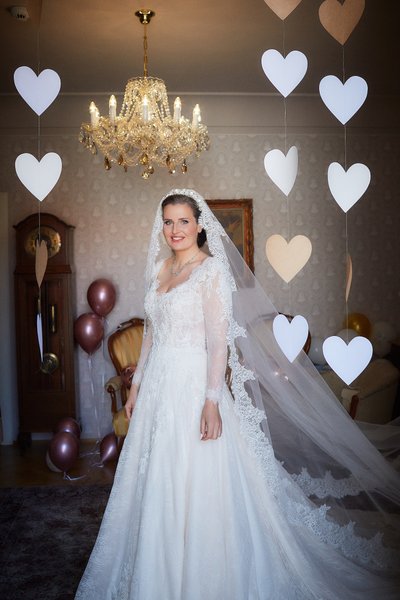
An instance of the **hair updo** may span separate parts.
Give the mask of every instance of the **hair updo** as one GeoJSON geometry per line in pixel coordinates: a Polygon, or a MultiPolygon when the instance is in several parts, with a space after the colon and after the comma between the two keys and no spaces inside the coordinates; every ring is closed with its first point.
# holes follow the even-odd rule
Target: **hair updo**
{"type": "MultiPolygon", "coordinates": [[[[190,197],[184,195],[174,194],[166,197],[162,203],[162,212],[167,205],[171,205],[186,204],[191,208],[197,223],[198,223],[201,212],[195,200],[190,197]]],[[[206,232],[204,228],[203,228],[197,237],[197,244],[200,249],[205,243],[207,239],[206,232]]]]}

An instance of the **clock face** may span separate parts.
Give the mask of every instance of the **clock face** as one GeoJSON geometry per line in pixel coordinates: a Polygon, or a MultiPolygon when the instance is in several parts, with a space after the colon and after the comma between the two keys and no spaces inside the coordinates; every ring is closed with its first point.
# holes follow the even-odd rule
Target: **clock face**
{"type": "Polygon", "coordinates": [[[26,252],[31,255],[35,256],[36,252],[36,244],[40,241],[44,240],[46,243],[49,259],[60,251],[61,245],[61,236],[54,228],[47,226],[40,226],[40,237],[39,234],[39,227],[36,228],[30,231],[26,238],[24,246],[26,252]]]}

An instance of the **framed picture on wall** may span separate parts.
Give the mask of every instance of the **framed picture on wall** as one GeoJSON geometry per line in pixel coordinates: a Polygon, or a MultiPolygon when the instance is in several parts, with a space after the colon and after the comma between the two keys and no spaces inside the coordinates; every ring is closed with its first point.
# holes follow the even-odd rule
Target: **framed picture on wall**
{"type": "Polygon", "coordinates": [[[227,233],[243,257],[250,269],[254,272],[254,248],[253,225],[253,204],[252,199],[242,199],[238,200],[207,200],[207,203],[224,228],[227,233]]]}

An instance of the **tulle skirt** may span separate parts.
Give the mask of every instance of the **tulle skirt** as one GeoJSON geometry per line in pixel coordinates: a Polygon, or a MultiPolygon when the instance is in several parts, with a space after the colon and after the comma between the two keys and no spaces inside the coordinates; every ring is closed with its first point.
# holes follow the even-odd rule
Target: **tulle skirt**
{"type": "Polygon", "coordinates": [[[256,459],[249,451],[241,433],[231,394],[226,387],[220,406],[223,428],[222,436],[218,440],[200,441],[200,419],[205,397],[207,370],[207,357],[204,349],[153,348],[150,354],[130,426],[119,461],[114,482],[97,541],[76,595],[78,600],[238,600],[353,599],[400,598],[393,583],[343,557],[334,547],[320,541],[310,528],[290,524],[283,506],[263,477],[256,459]]]}

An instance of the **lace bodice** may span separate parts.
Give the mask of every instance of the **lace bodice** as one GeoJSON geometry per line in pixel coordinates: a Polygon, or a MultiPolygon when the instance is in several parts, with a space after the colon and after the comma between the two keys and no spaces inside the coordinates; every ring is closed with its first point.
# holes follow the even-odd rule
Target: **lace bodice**
{"type": "MultiPolygon", "coordinates": [[[[218,403],[223,389],[227,359],[227,332],[229,312],[231,308],[231,289],[220,263],[216,258],[209,257],[193,270],[188,279],[168,292],[162,293],[157,292],[159,283],[156,275],[153,280],[145,299],[146,329],[141,354],[133,381],[136,385],[140,383],[150,351],[161,346],[188,350],[202,349],[207,351],[207,398],[218,403]]],[[[162,262],[155,271],[159,272],[162,262]]]]}

